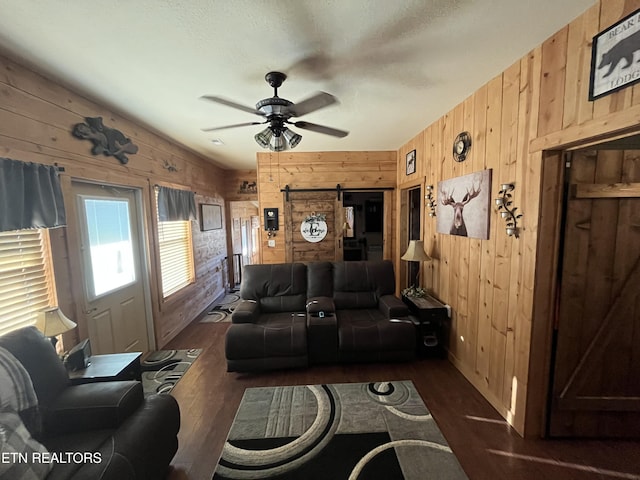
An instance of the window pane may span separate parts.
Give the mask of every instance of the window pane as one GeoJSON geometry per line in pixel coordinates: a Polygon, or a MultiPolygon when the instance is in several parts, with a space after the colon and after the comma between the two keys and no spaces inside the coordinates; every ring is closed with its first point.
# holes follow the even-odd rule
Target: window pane
{"type": "Polygon", "coordinates": [[[129,201],[121,199],[116,200],[108,199],[83,198],[89,245],[93,287],[92,291],[94,298],[132,283],[136,280],[134,262],[134,252],[130,226],[129,201]]]}
{"type": "Polygon", "coordinates": [[[191,226],[189,221],[177,221],[175,222],[159,222],[158,227],[163,298],[165,298],[193,282],[194,278],[194,271],[191,241],[191,226]]]}
{"type": "Polygon", "coordinates": [[[46,230],[35,230],[0,232],[0,335],[24,326],[31,325],[35,323],[38,312],[56,304],[48,235],[46,230]]]}

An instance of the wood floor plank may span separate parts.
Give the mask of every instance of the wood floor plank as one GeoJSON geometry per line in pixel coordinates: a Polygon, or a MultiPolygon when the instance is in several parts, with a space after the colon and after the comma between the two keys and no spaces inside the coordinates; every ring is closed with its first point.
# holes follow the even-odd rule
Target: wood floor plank
{"type": "Polygon", "coordinates": [[[167,348],[183,349],[202,348],[203,352],[174,389],[172,393],[180,404],[182,425],[179,436],[180,445],[167,480],[210,480],[245,389],[249,387],[399,380],[409,380],[413,382],[470,479],[475,480],[516,479],[521,480],[580,480],[611,479],[640,480],[640,441],[587,440],[550,440],[521,438],[460,373],[446,360],[426,358],[406,363],[317,366],[311,368],[252,374],[227,373],[224,355],[224,336],[230,324],[194,322],[172,341],[167,348]]]}

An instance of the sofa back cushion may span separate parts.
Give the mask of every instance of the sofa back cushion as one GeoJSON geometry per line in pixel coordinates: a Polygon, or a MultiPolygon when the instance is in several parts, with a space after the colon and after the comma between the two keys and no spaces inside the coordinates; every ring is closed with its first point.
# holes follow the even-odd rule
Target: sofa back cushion
{"type": "Polygon", "coordinates": [[[307,265],[307,280],[308,284],[307,289],[307,298],[322,297],[333,297],[333,281],[332,262],[312,262],[307,265]]]}
{"type": "Polygon", "coordinates": [[[0,337],[0,346],[9,351],[24,367],[30,376],[40,407],[48,406],[70,382],[65,367],[58,357],[50,341],[35,327],[31,326],[12,331],[0,337]]]}
{"type": "Polygon", "coordinates": [[[395,290],[395,279],[392,261],[387,260],[381,261],[350,261],[333,263],[333,296],[336,309],[371,308],[377,308],[380,296],[393,294],[395,290]]]}
{"type": "Polygon", "coordinates": [[[243,268],[243,276],[240,291],[242,299],[249,300],[254,300],[259,304],[261,312],[288,312],[305,311],[307,290],[307,273],[306,266],[301,263],[287,263],[283,264],[247,265],[243,268]]]}

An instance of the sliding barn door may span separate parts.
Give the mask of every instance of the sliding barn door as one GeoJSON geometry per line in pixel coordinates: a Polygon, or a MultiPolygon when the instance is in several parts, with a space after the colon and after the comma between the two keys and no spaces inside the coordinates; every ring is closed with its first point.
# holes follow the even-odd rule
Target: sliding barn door
{"type": "Polygon", "coordinates": [[[285,213],[286,231],[285,235],[286,249],[286,262],[339,261],[343,260],[343,232],[342,228],[344,221],[342,202],[337,199],[337,192],[290,192],[288,202],[285,198],[285,213]],[[327,230],[326,235],[321,241],[311,242],[305,239],[301,232],[301,226],[304,220],[313,213],[325,215],[327,230]]]}
{"type": "Polygon", "coordinates": [[[566,215],[557,328],[557,337],[549,429],[551,436],[615,437],[638,436],[640,425],[640,197],[640,151],[602,150],[598,151],[581,151],[574,153],[569,176],[570,187],[566,215]]]}

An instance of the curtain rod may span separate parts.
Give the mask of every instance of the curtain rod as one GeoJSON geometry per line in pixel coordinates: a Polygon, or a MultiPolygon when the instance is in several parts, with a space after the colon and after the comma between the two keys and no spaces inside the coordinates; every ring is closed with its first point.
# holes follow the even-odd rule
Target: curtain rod
{"type": "Polygon", "coordinates": [[[318,188],[296,189],[291,189],[287,183],[284,189],[279,190],[285,193],[285,200],[289,202],[289,193],[294,192],[309,192],[332,191],[337,191],[337,200],[341,200],[341,192],[368,191],[387,191],[394,190],[396,187],[370,187],[342,188],[340,184],[338,184],[333,188],[318,188]]]}

